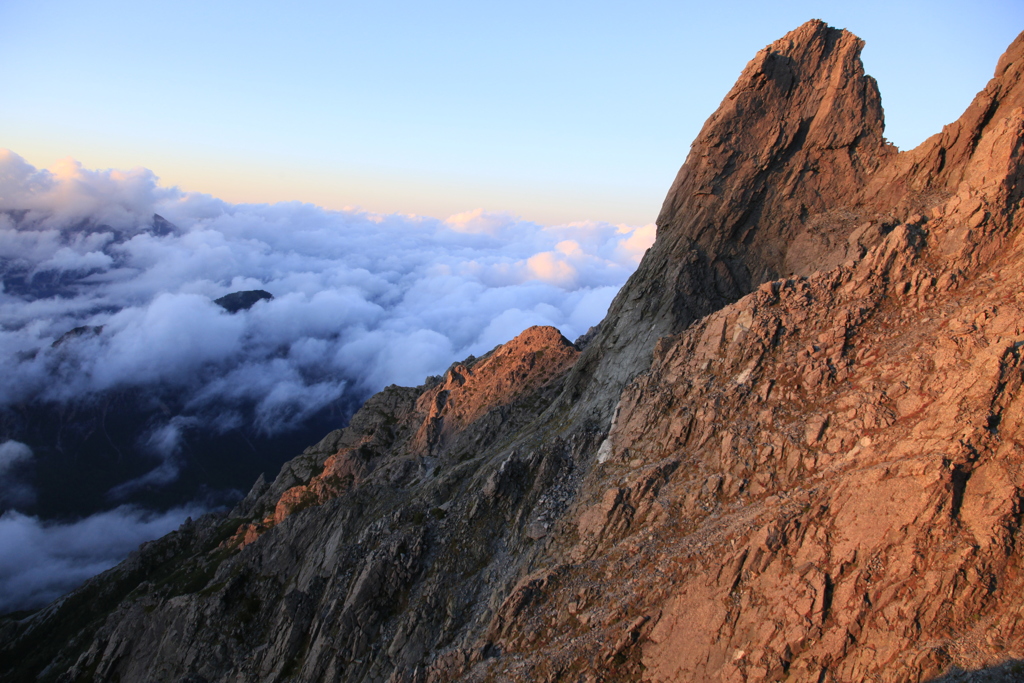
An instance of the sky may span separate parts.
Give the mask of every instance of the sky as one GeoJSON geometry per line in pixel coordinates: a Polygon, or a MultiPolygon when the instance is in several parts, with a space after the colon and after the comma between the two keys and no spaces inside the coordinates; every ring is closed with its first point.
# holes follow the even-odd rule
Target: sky
{"type": "Polygon", "coordinates": [[[70,156],[92,169],[146,167],[166,185],[210,194],[230,202],[302,201],[331,209],[357,207],[379,213],[404,213],[441,217],[478,209],[507,213],[542,224],[592,220],[641,225],[654,221],[666,191],[699,129],[756,51],[812,17],[850,30],[866,40],[865,67],[880,83],[890,141],[909,149],[956,118],[992,74],[996,59],[1024,25],[1024,4],[1020,0],[809,2],[537,2],[292,2],[182,0],[174,2],[36,0],[0,2],[0,144],[42,169],[70,156]]]}

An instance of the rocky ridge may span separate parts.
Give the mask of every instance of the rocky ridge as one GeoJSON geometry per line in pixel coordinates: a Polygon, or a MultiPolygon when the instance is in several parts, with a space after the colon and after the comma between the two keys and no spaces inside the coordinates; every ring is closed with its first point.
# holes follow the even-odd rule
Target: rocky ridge
{"type": "Polygon", "coordinates": [[[1024,34],[1013,43],[965,115],[916,149],[899,153],[884,141],[878,91],[859,63],[859,39],[814,20],[760,51],[698,137],[664,204],[656,242],[581,352],[551,328],[535,328],[480,359],[470,359],[418,388],[389,387],[369,401],[348,425],[288,464],[270,485],[261,480],[230,514],[190,522],[38,614],[0,622],[0,673],[6,680],[331,681],[564,680],[883,681],[966,680],[988,666],[992,675],[1018,676],[1024,651],[1020,539],[1024,490],[1024,360],[1024,241],[1020,219],[1024,109],[1024,34]]]}

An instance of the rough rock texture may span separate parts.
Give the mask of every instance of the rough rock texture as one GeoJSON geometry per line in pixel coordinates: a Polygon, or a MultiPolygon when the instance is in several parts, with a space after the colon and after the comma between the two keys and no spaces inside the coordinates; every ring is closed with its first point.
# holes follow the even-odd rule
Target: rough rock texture
{"type": "Polygon", "coordinates": [[[392,386],[368,400],[345,430],[338,430],[307,451],[308,458],[288,464],[292,477],[278,477],[273,488],[256,502],[251,494],[235,512],[248,515],[261,505],[272,509],[262,521],[243,525],[233,540],[245,545],[298,510],[320,504],[365,481],[379,468],[374,479],[398,484],[413,475],[429,477],[439,465],[471,459],[513,423],[523,419],[519,412],[535,418],[536,408],[550,402],[552,381],[562,376],[575,361],[579,351],[553,327],[533,327],[483,357],[453,364],[442,378],[432,378],[423,388],[413,389],[392,386]]]}
{"type": "Polygon", "coordinates": [[[858,212],[848,205],[850,191],[860,187],[881,164],[895,156],[895,149],[884,142],[882,109],[875,81],[864,73],[859,57],[863,42],[848,32],[833,29],[818,21],[811,21],[759,52],[746,68],[717,111],[708,119],[672,185],[659,216],[656,243],[612,305],[595,342],[589,344],[570,385],[606,419],[624,381],[649,365],[653,346],[659,337],[680,332],[694,321],[745,294],[763,282],[790,274],[806,275],[821,267],[836,265],[847,257],[847,235],[857,226],[858,212]]]}
{"type": "Polygon", "coordinates": [[[1024,497],[1024,229],[1019,217],[1024,133],[1024,34],[1013,43],[964,117],[913,151],[899,153],[883,141],[879,96],[858,60],[859,39],[812,21],[760,52],[700,135],[664,204],[656,243],[581,352],[550,328],[535,328],[481,359],[470,359],[415,389],[390,387],[371,399],[349,424],[294,460],[270,484],[261,480],[232,513],[189,523],[35,616],[0,621],[0,676],[8,680],[112,681],[696,681],[1013,680],[1024,672],[1024,573],[1020,544],[1024,497]]]}

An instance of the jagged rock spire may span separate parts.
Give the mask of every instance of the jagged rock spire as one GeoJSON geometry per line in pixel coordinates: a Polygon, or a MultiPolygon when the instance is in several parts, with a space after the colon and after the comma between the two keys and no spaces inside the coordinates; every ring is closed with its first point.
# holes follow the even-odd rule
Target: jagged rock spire
{"type": "MultiPolygon", "coordinates": [[[[658,239],[614,301],[598,338],[588,347],[572,379],[575,392],[601,395],[590,386],[618,386],[649,364],[651,348],[659,337],[679,332],[695,320],[753,290],[764,281],[791,274],[804,274],[842,262],[846,251],[836,249],[858,225],[855,212],[843,209],[863,186],[869,176],[897,151],[883,139],[883,114],[876,82],[866,74],[859,56],[864,42],[852,34],[813,19],[765,48],[750,61],[716,112],[709,117],[670,189],[658,219],[658,239]]],[[[610,405],[592,406],[607,419],[610,405]]]]}
{"type": "Polygon", "coordinates": [[[883,112],[875,80],[865,73],[859,56],[864,42],[850,33],[812,20],[765,48],[751,60],[717,111],[708,119],[671,187],[658,219],[659,233],[667,247],[679,240],[691,240],[702,250],[728,267],[721,272],[739,291],[748,291],[766,276],[774,277],[786,270],[785,253],[807,218],[831,208],[863,183],[863,179],[890,153],[883,138],[883,112]]]}

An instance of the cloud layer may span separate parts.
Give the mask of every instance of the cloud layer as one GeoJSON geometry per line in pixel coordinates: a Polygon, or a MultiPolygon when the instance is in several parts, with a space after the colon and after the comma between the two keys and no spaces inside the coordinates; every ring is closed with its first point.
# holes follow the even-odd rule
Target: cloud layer
{"type": "Polygon", "coordinates": [[[143,542],[175,530],[188,516],[197,517],[205,511],[198,507],[177,508],[161,514],[141,510],[130,506],[121,506],[74,523],[54,524],[10,510],[0,517],[0,615],[15,610],[42,606],[76,587],[87,579],[115,565],[143,542]]]}
{"type": "MultiPolygon", "coordinates": [[[[0,149],[0,353],[6,377],[0,385],[0,411],[26,405],[90,405],[109,392],[127,389],[152,404],[137,449],[158,459],[148,473],[117,485],[107,493],[114,500],[175,481],[182,460],[183,434],[199,427],[215,433],[244,428],[267,436],[286,432],[340,401],[363,397],[392,383],[414,385],[470,354],[480,355],[534,324],[554,325],[572,339],[596,324],[655,236],[653,225],[637,228],[594,222],[545,227],[502,214],[472,211],[446,219],[325,210],[308,204],[238,205],[160,185],[150,170],[91,171],[70,160],[47,170],[36,169],[12,152],[0,149]],[[275,296],[232,315],[212,301],[230,292],[263,289],[275,296]]],[[[0,445],[0,474],[7,477],[0,520],[0,611],[42,604],[116,562],[142,541],[163,534],[200,509],[153,513],[125,505],[72,523],[54,524],[9,509],[32,501],[33,491],[15,476],[38,461],[25,443],[10,440],[0,445]]]]}
{"type": "MultiPolygon", "coordinates": [[[[653,239],[653,226],[637,228],[594,222],[545,227],[502,214],[472,211],[446,219],[325,210],[306,204],[238,205],[160,185],[150,170],[91,171],[70,160],[47,170],[37,170],[13,152],[0,149],[0,353],[6,377],[0,385],[0,410],[28,404],[88,404],[106,392],[130,389],[152,401],[154,419],[137,445],[157,462],[146,475],[119,484],[107,493],[115,500],[148,487],[165,485],[177,478],[184,432],[198,428],[222,432],[245,427],[268,436],[292,429],[339,400],[362,397],[391,383],[414,385],[470,354],[480,355],[534,324],[554,325],[571,339],[596,324],[653,239]],[[268,290],[275,297],[232,315],[212,302],[227,293],[252,289],[268,290]]],[[[187,514],[182,509],[159,515],[126,506],[58,526],[11,510],[0,517],[0,611],[43,603],[118,561],[138,543],[171,530],[187,514]]],[[[0,445],[0,475],[7,477],[0,510],[32,502],[33,491],[15,476],[35,464],[31,447],[11,439],[0,445]]]]}
{"type": "Polygon", "coordinates": [[[653,238],[652,226],[637,229],[601,223],[542,226],[476,210],[444,220],[409,216],[326,211],[307,204],[237,205],[160,186],[151,171],[89,171],[70,161],[47,172],[35,169],[11,151],[1,151],[0,168],[0,248],[5,288],[0,294],[0,353],[11,373],[0,388],[0,406],[35,399],[67,401],[112,388],[155,384],[180,386],[190,392],[189,410],[197,413],[211,407],[224,420],[234,419],[226,408],[241,401],[255,401],[258,425],[269,433],[289,426],[347,390],[375,391],[390,383],[416,384],[463,356],[485,352],[532,324],[554,324],[572,339],[596,323],[653,238]],[[266,289],[276,297],[232,316],[211,302],[219,296],[243,289],[266,289]],[[64,333],[79,326],[103,327],[99,334],[81,335],[51,347],[64,333]],[[154,222],[154,213],[173,223],[154,222]]]}
{"type": "Polygon", "coordinates": [[[140,388],[166,415],[139,444],[164,462],[147,483],[174,479],[173,459],[183,431],[199,427],[224,431],[246,424],[267,435],[291,429],[343,397],[363,397],[391,383],[415,385],[469,354],[479,355],[535,324],[553,324],[573,339],[598,321],[653,239],[653,226],[635,228],[596,222],[545,227],[479,209],[443,219],[324,210],[308,204],[232,205],[208,196],[160,186],[150,170],[91,171],[70,160],[40,171],[11,151],[0,150],[0,353],[7,374],[0,386],[0,408],[23,404],[84,402],[111,389],[140,388]],[[267,289],[275,298],[232,315],[212,302],[223,294],[246,289],[267,289]]]}

